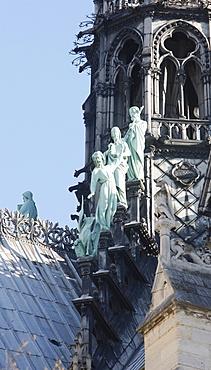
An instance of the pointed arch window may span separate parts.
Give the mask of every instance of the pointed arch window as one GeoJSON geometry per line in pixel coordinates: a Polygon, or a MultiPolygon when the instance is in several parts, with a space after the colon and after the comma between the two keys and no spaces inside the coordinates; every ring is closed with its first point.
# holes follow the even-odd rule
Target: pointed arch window
{"type": "Polygon", "coordinates": [[[126,82],[126,77],[125,73],[123,69],[119,69],[119,70],[116,77],[115,84],[114,104],[114,125],[121,127],[124,125],[125,116],[126,96],[126,85],[125,80],[126,82]]]}
{"type": "Polygon", "coordinates": [[[181,30],[175,30],[161,41],[160,52],[161,59],[160,70],[159,95],[159,112],[163,117],[195,119],[204,117],[203,100],[202,69],[198,59],[199,47],[195,39],[181,30]]]}
{"type": "Polygon", "coordinates": [[[142,70],[141,65],[136,63],[133,67],[131,71],[131,75],[130,92],[130,106],[139,106],[143,105],[143,81],[142,70]]]}
{"type": "Polygon", "coordinates": [[[178,88],[177,69],[174,62],[170,59],[166,57],[161,65],[160,88],[160,114],[164,117],[178,117],[179,112],[178,111],[178,88]]]}
{"type": "Polygon", "coordinates": [[[199,66],[194,60],[190,60],[184,67],[184,72],[185,76],[184,81],[184,112],[185,116],[189,119],[194,119],[199,118],[199,113],[202,109],[203,103],[203,88],[201,78],[201,70],[199,66]]]}
{"type": "MultiPolygon", "coordinates": [[[[136,31],[132,29],[128,29],[124,33],[123,38],[119,37],[119,40],[113,51],[113,57],[111,57],[111,65],[114,73],[111,72],[111,66],[109,72],[110,80],[114,88],[113,102],[111,98],[111,113],[113,108],[114,113],[111,125],[117,125],[121,128],[125,127],[129,118],[129,107],[132,105],[143,105],[143,79],[141,65],[142,41],[136,31]]],[[[110,55],[111,55],[111,48],[110,55]]]]}

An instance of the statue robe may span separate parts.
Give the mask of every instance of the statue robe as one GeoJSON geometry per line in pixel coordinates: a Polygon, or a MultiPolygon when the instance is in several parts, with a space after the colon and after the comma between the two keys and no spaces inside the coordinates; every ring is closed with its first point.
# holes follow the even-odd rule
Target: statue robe
{"type": "Polygon", "coordinates": [[[91,182],[90,188],[91,192],[96,193],[97,183],[101,184],[100,185],[100,192],[95,214],[96,219],[100,224],[102,229],[110,229],[110,225],[117,208],[117,194],[116,185],[114,177],[114,173],[115,167],[111,165],[107,165],[99,168],[95,167],[92,173],[91,182]]]}
{"type": "Polygon", "coordinates": [[[134,122],[130,123],[129,128],[124,139],[128,145],[131,154],[128,158],[128,168],[129,166],[127,173],[128,180],[144,180],[144,160],[145,138],[145,134],[147,127],[147,122],[142,120],[141,120],[134,122]]]}
{"type": "Polygon", "coordinates": [[[25,200],[23,204],[18,205],[18,211],[23,215],[28,215],[30,219],[31,218],[35,220],[37,219],[37,209],[34,201],[33,200],[33,196],[31,192],[29,191],[27,191],[23,193],[23,196],[25,200]]]}

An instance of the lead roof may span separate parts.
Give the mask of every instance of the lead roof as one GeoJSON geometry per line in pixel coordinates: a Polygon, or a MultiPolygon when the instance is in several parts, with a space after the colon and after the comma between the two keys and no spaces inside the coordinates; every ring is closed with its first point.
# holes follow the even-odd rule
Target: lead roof
{"type": "Polygon", "coordinates": [[[63,368],[67,369],[71,362],[71,353],[68,346],[74,343],[75,337],[80,328],[81,321],[79,315],[71,301],[78,296],[80,289],[80,278],[68,266],[68,256],[57,252],[46,245],[32,242],[23,238],[16,238],[1,234],[0,243],[0,313],[1,317],[0,324],[0,367],[4,368],[16,362],[18,369],[53,369],[57,360],[61,361],[63,368]]]}

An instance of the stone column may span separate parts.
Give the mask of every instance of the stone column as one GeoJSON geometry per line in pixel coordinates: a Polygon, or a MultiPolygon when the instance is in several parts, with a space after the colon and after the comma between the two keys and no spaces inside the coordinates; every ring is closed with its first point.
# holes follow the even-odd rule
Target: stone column
{"type": "MultiPolygon", "coordinates": [[[[178,72],[179,90],[179,114],[180,118],[185,118],[184,111],[184,80],[185,76],[184,71],[183,69],[179,69],[178,72]]],[[[186,139],[186,133],[184,134],[182,134],[182,138],[185,139],[186,139]]]]}
{"type": "Polygon", "coordinates": [[[142,181],[140,180],[136,180],[132,181],[127,181],[127,194],[130,200],[130,222],[140,222],[140,200],[141,196],[144,192],[144,186],[142,181]]]}
{"type": "Polygon", "coordinates": [[[92,281],[91,277],[92,271],[92,265],[93,257],[89,256],[88,257],[80,258],[76,261],[81,271],[82,285],[82,294],[80,298],[75,301],[80,311],[81,317],[81,331],[76,339],[77,340],[78,350],[76,347],[75,350],[76,352],[73,358],[75,365],[76,370],[78,365],[86,370],[91,369],[89,365],[88,369],[85,365],[86,361],[90,366],[90,361],[92,354],[92,334],[93,324],[92,311],[90,303],[92,300],[92,281]]]}
{"type": "Polygon", "coordinates": [[[204,100],[202,102],[201,100],[201,105],[199,105],[200,118],[204,118],[208,119],[211,117],[210,106],[210,71],[206,71],[206,69],[203,73],[202,77],[203,87],[204,100]],[[202,114],[203,112],[203,116],[202,114]]]}
{"type": "Polygon", "coordinates": [[[156,224],[156,231],[158,231],[160,235],[160,262],[165,265],[169,266],[170,264],[170,235],[171,231],[175,226],[175,222],[172,220],[164,216],[161,216],[158,220],[156,224]]]}
{"type": "Polygon", "coordinates": [[[112,245],[113,241],[112,240],[111,232],[108,230],[103,230],[100,235],[98,253],[98,266],[99,270],[107,270],[108,268],[108,247],[112,245]]]}
{"type": "Polygon", "coordinates": [[[124,206],[120,205],[118,205],[117,210],[115,214],[113,219],[114,227],[113,236],[115,243],[115,245],[124,245],[125,241],[124,230],[124,224],[127,218],[127,212],[124,206]]]}
{"type": "Polygon", "coordinates": [[[153,83],[154,88],[154,92],[153,96],[154,100],[153,102],[154,112],[153,112],[156,116],[160,117],[160,113],[159,98],[159,89],[160,77],[161,71],[157,68],[156,67],[153,71],[153,79],[154,85],[153,83]]]}
{"type": "Polygon", "coordinates": [[[90,295],[91,293],[91,286],[92,282],[91,277],[91,267],[93,259],[92,255],[87,257],[77,259],[77,263],[81,271],[82,283],[82,295],[90,295]]]}

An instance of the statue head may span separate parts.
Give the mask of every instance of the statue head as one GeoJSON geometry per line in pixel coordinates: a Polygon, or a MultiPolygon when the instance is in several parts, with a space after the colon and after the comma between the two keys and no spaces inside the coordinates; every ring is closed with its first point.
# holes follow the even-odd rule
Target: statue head
{"type": "Polygon", "coordinates": [[[93,153],[92,158],[93,161],[96,167],[102,167],[104,164],[104,156],[102,152],[101,151],[97,151],[93,153]]]}
{"type": "Polygon", "coordinates": [[[23,201],[32,200],[33,200],[33,195],[31,191],[27,191],[22,194],[23,198],[23,201]]]}
{"type": "Polygon", "coordinates": [[[119,141],[121,138],[121,132],[119,128],[120,127],[114,126],[111,130],[111,136],[114,142],[117,141],[119,141]]]}
{"type": "Polygon", "coordinates": [[[140,115],[144,108],[144,106],[140,107],[140,108],[136,106],[132,106],[131,108],[130,106],[129,112],[131,119],[133,119],[137,117],[137,115],[140,119],[140,115]]]}

